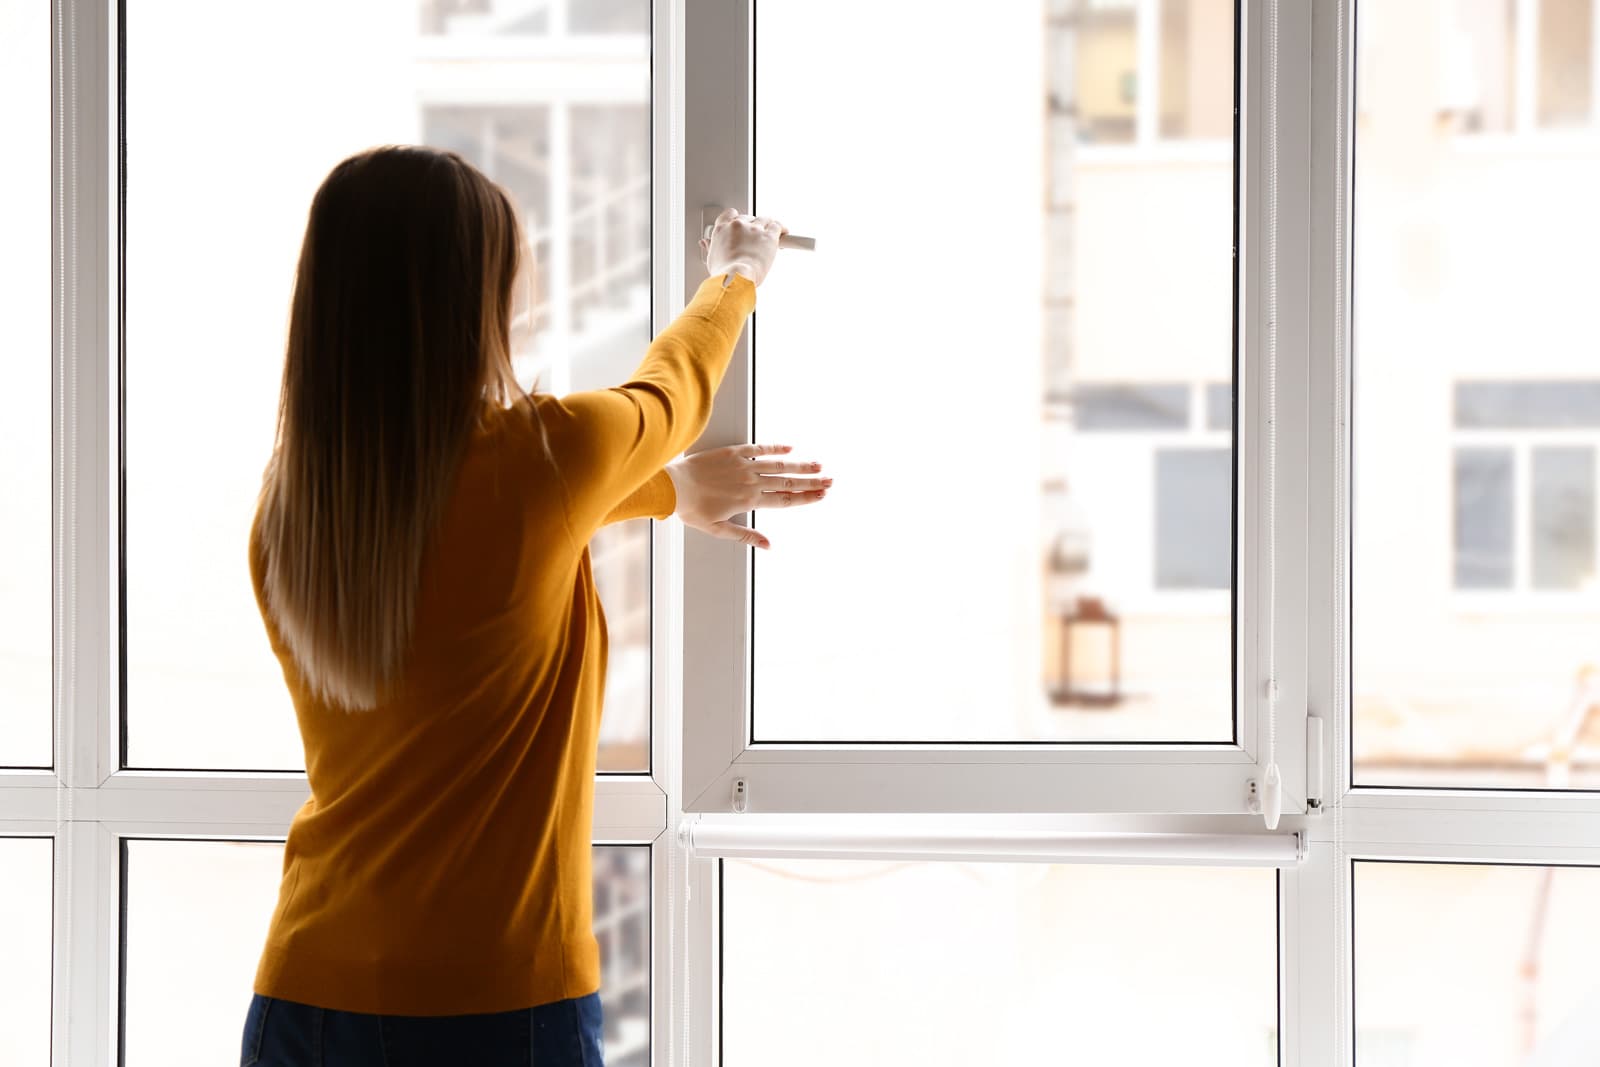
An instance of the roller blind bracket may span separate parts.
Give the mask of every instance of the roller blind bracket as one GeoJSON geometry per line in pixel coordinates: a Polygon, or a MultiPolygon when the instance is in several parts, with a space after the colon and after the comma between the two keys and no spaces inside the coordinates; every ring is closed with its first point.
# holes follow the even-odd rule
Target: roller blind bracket
{"type": "Polygon", "coordinates": [[[1306,859],[1308,843],[1304,832],[1239,834],[1090,832],[1048,828],[988,829],[889,817],[852,816],[846,821],[838,818],[796,819],[759,814],[743,819],[693,814],[681,820],[677,838],[690,859],[855,859],[930,862],[1075,863],[1266,867],[1293,867],[1306,859]]]}

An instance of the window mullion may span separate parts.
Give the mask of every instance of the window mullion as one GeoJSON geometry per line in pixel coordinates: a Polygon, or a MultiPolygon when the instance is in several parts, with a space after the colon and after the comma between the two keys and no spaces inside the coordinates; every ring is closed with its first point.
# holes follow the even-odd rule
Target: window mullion
{"type": "Polygon", "coordinates": [[[1308,862],[1281,879],[1280,910],[1285,951],[1281,983],[1285,1036],[1283,1063],[1312,1067],[1350,1067],[1352,1020],[1349,853],[1343,848],[1340,806],[1348,788],[1348,661],[1349,455],[1349,287],[1350,123],[1354,64],[1352,2],[1310,5],[1303,57],[1310,93],[1304,110],[1306,190],[1303,214],[1279,219],[1307,236],[1305,284],[1308,329],[1302,357],[1305,441],[1301,542],[1306,552],[1303,589],[1304,707],[1322,726],[1321,816],[1307,820],[1312,839],[1308,862]]]}
{"type": "Polygon", "coordinates": [[[1351,973],[1338,962],[1347,959],[1351,949],[1348,938],[1329,919],[1336,911],[1335,893],[1345,891],[1336,875],[1336,863],[1349,863],[1348,857],[1336,856],[1330,841],[1313,841],[1307,859],[1298,869],[1279,873],[1280,984],[1280,1063],[1287,1067],[1349,1067],[1338,1060],[1339,1032],[1348,1029],[1351,1009],[1350,988],[1339,975],[1351,973]]]}
{"type": "Polygon", "coordinates": [[[119,892],[118,838],[93,821],[68,824],[57,831],[54,856],[54,959],[52,1021],[52,1067],[95,1067],[116,1061],[117,1005],[116,1001],[119,892]]]}
{"type": "Polygon", "coordinates": [[[117,885],[114,840],[79,803],[114,768],[112,667],[116,648],[113,600],[115,449],[112,339],[115,310],[114,170],[115,4],[85,0],[61,0],[53,6],[52,195],[52,263],[53,651],[53,773],[47,789],[7,789],[7,818],[31,806],[54,827],[52,1058],[53,1067],[87,1067],[113,1061],[115,1018],[113,987],[117,885]]]}
{"type": "Polygon", "coordinates": [[[66,785],[94,786],[108,773],[117,754],[107,750],[114,689],[111,668],[115,656],[113,503],[115,490],[113,402],[115,286],[113,111],[115,56],[112,4],[62,0],[56,11],[53,135],[54,151],[54,300],[53,417],[55,549],[54,764],[66,785]]]}

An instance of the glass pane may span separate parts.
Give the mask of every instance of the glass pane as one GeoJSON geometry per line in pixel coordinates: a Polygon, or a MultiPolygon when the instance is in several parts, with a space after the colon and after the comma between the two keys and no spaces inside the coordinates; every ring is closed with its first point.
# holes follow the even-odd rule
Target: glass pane
{"type": "Polygon", "coordinates": [[[0,3],[0,129],[11,163],[0,169],[0,290],[6,294],[5,388],[0,390],[0,555],[0,766],[49,766],[52,761],[52,448],[52,321],[51,216],[45,205],[51,204],[51,5],[17,0],[0,3]]]}
{"type": "MultiPolygon", "coordinates": [[[[251,28],[251,50],[194,48],[195,30],[215,20],[210,4],[129,2],[126,29],[126,613],[127,763],[137,767],[298,769],[304,759],[294,717],[254,601],[244,554],[261,474],[272,448],[289,296],[311,196],[330,168],[349,154],[380,143],[424,143],[457,151],[506,188],[523,212],[539,290],[531,338],[515,362],[523,385],[561,392],[623,381],[650,341],[649,0],[596,0],[596,19],[616,28],[602,51],[575,39],[526,54],[509,51],[495,36],[554,32],[531,25],[556,9],[523,5],[372,0],[335,5],[294,0],[251,28]],[[221,168],[227,182],[187,180],[221,168]],[[582,78],[552,78],[551,72],[581,69],[582,78]],[[299,57],[289,80],[280,58],[299,57]],[[197,83],[217,90],[196,99],[197,83]]],[[[649,769],[649,522],[604,529],[593,544],[596,575],[608,613],[611,653],[598,766],[607,772],[649,769]]],[[[577,31],[589,4],[576,0],[559,7],[577,31]]]]}
{"type": "Polygon", "coordinates": [[[1364,4],[1358,26],[1354,263],[1353,756],[1357,784],[1401,786],[1600,788],[1600,591],[1594,530],[1600,439],[1600,328],[1593,317],[1592,249],[1600,245],[1600,125],[1575,126],[1553,135],[1518,93],[1562,83],[1573,68],[1546,32],[1590,33],[1590,15],[1555,0],[1532,7],[1495,0],[1458,0],[1450,4],[1364,4]]]}
{"type": "Polygon", "coordinates": [[[1471,1064],[1477,1067],[1572,1067],[1592,1063],[1600,1041],[1600,987],[1594,982],[1594,960],[1600,953],[1600,915],[1592,905],[1600,896],[1600,870],[1593,868],[1512,867],[1388,862],[1356,862],[1354,880],[1355,1059],[1358,1067],[1423,1067],[1436,1064],[1471,1064]]]}
{"type": "MultiPolygon", "coordinates": [[[[279,890],[283,851],[281,842],[127,840],[125,861],[123,1026],[125,1067],[199,1067],[236,1061],[255,972],[279,890]]],[[[607,1067],[647,1067],[649,1062],[650,860],[648,846],[596,846],[594,858],[595,932],[601,946],[607,1067]]]]}
{"type": "Polygon", "coordinates": [[[1276,878],[1272,870],[978,864],[723,861],[723,1062],[731,1067],[837,1064],[1123,1064],[1276,1065],[1277,995],[1276,878]]]}
{"type": "Polygon", "coordinates": [[[53,844],[50,838],[18,838],[0,838],[0,928],[0,1063],[22,1067],[48,1067],[51,1061],[53,916],[53,844]]]}
{"type": "Polygon", "coordinates": [[[778,549],[757,557],[754,608],[754,739],[771,742],[1232,741],[1232,427],[1206,415],[1209,389],[1233,390],[1234,7],[1226,0],[1151,5],[1095,4],[1059,19],[1045,3],[934,10],[924,3],[826,4],[759,4],[755,26],[757,209],[820,241],[816,255],[787,254],[762,294],[756,340],[755,433],[822,460],[839,482],[822,508],[755,515],[778,549]],[[1162,490],[1160,454],[1201,447],[1224,458],[1179,492],[1162,490]],[[1174,524],[1205,528],[1181,564],[1195,580],[1164,584],[1174,524]],[[884,265],[879,235],[888,216],[913,222],[895,229],[895,263],[884,265]],[[1071,654],[1085,627],[1116,656],[1071,654]],[[807,670],[794,675],[794,650],[804,649],[807,670]],[[845,290],[871,293],[868,301],[840,301],[845,290]]]}

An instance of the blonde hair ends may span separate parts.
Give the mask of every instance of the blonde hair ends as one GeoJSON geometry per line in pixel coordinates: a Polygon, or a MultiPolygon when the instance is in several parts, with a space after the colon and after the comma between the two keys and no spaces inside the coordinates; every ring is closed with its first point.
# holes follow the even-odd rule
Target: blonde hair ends
{"type": "Polygon", "coordinates": [[[524,395],[512,372],[509,330],[515,282],[525,243],[515,207],[504,191],[453,152],[391,144],[356,154],[334,167],[313,198],[294,284],[274,450],[267,466],[258,505],[259,550],[266,607],[310,694],[330,706],[363,711],[384,704],[405,667],[414,629],[418,578],[425,548],[435,532],[472,433],[490,404],[503,408],[524,395]]]}

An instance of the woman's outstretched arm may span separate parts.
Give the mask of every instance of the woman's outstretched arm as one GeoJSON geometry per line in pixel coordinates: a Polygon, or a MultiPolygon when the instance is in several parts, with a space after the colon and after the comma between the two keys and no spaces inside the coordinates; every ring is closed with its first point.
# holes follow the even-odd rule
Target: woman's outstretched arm
{"type": "Polygon", "coordinates": [[[669,461],[698,438],[709,420],[714,398],[746,320],[755,307],[755,291],[772,267],[784,226],[775,220],[740,215],[730,209],[717,218],[710,240],[701,240],[709,273],[683,312],[652,343],[643,361],[628,382],[615,388],[573,394],[561,399],[541,398],[538,410],[566,497],[571,532],[583,541],[669,461]]]}
{"type": "Polygon", "coordinates": [[[575,393],[559,399],[544,396],[535,401],[566,496],[573,533],[583,539],[702,433],[710,417],[713,400],[755,301],[755,283],[738,273],[708,276],[681,315],[657,336],[630,380],[615,388],[575,393]]]}

